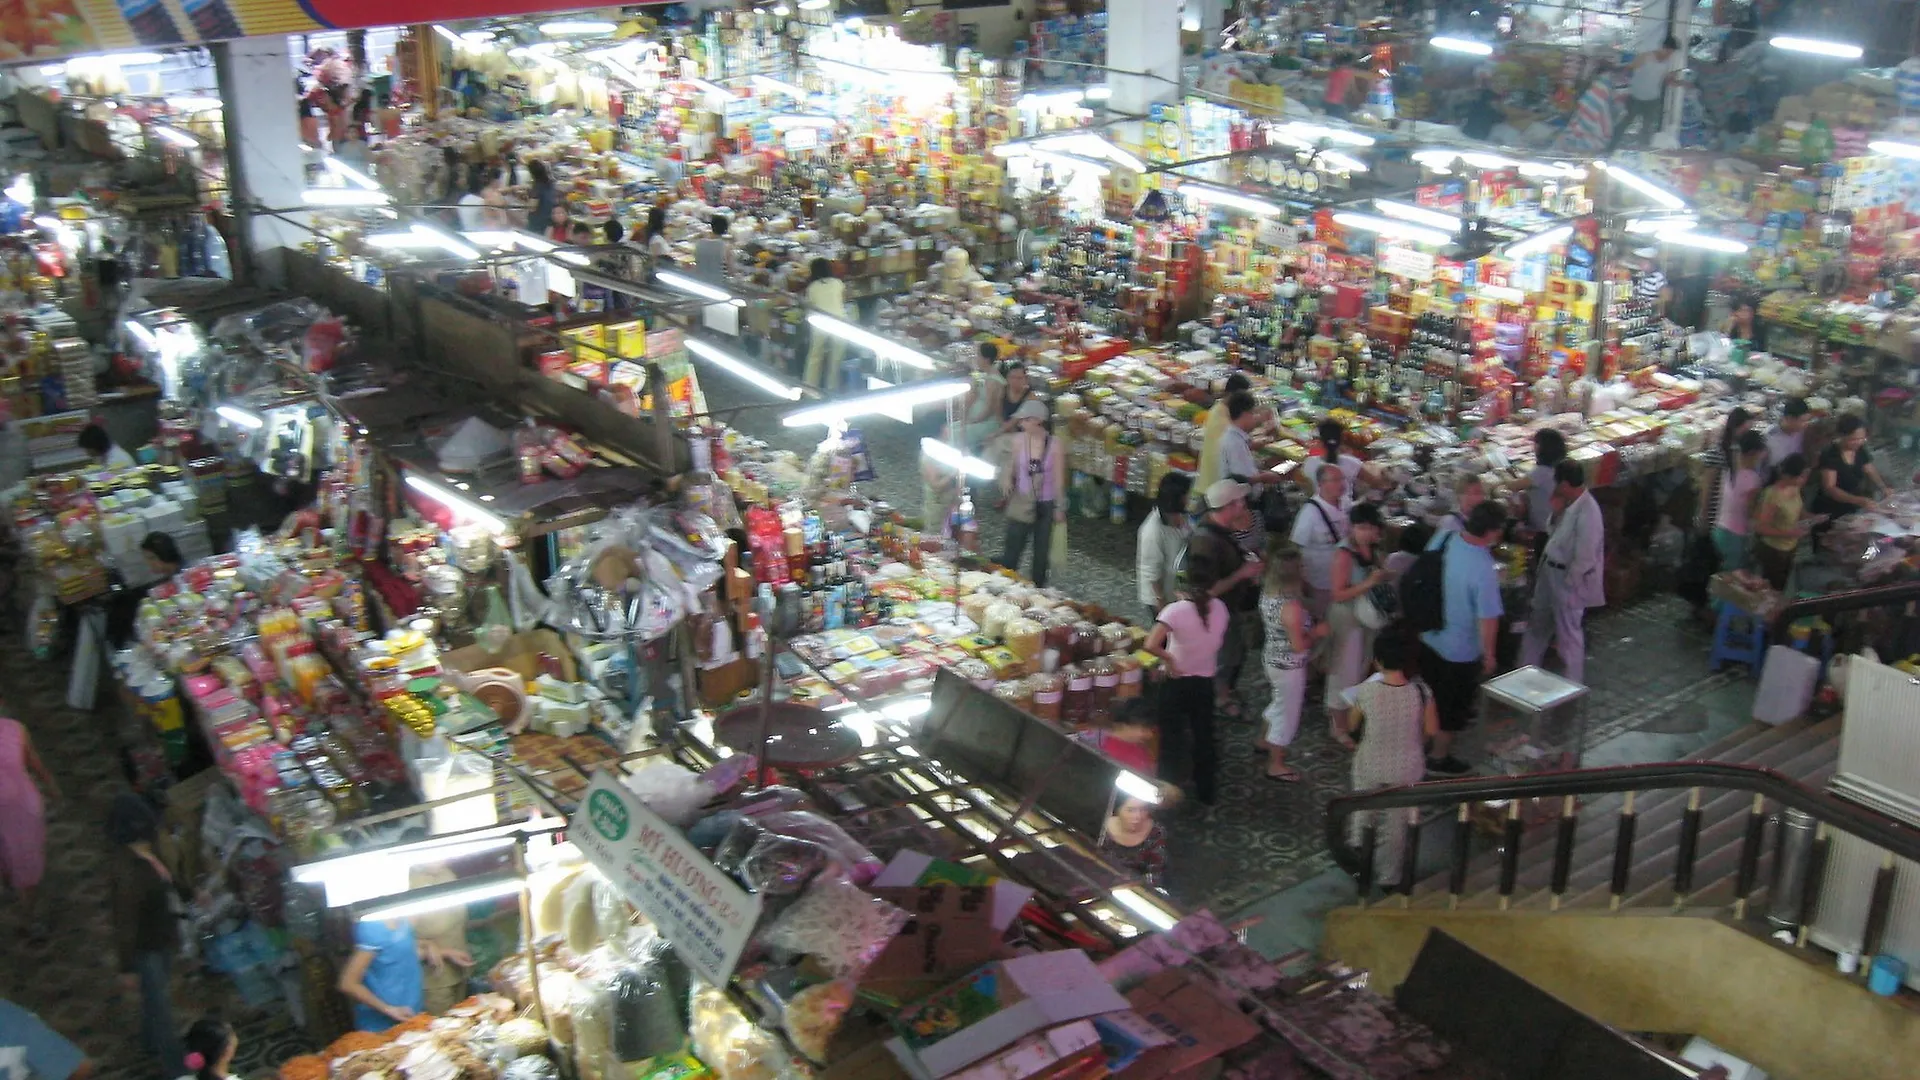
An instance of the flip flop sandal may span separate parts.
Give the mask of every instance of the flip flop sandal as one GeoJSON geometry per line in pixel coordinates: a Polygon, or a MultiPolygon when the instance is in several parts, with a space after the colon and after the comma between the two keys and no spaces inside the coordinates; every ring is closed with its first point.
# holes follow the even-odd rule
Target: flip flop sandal
{"type": "Polygon", "coordinates": [[[1264,775],[1267,780],[1285,783],[1297,783],[1303,778],[1298,770],[1288,767],[1283,767],[1284,771],[1279,773],[1269,772],[1264,775]]]}

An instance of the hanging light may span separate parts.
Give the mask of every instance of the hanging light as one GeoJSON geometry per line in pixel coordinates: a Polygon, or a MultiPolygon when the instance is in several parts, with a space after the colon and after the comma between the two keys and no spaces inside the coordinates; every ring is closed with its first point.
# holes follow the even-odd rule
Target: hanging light
{"type": "Polygon", "coordinates": [[[360,910],[356,921],[365,922],[401,919],[516,894],[526,889],[525,881],[515,873],[470,881],[457,881],[444,885],[417,890],[398,899],[373,904],[360,910]]]}
{"type": "Polygon", "coordinates": [[[1131,886],[1115,890],[1111,894],[1114,900],[1129,911],[1160,931],[1171,930],[1176,924],[1176,919],[1150,900],[1137,889],[1131,886]]]}
{"type": "Polygon", "coordinates": [[[1769,42],[1772,47],[1786,51],[1844,59],[1861,59],[1864,54],[1863,47],[1854,44],[1791,36],[1774,36],[1769,42]]]}
{"type": "Polygon", "coordinates": [[[1644,234],[1656,234],[1660,232],[1679,229],[1693,229],[1697,224],[1697,219],[1690,215],[1679,215],[1668,217],[1635,218],[1628,221],[1624,228],[1627,233],[1639,235],[1644,234]]]}
{"type": "Polygon", "coordinates": [[[1478,56],[1490,56],[1494,50],[1492,44],[1472,39],[1441,35],[1430,38],[1429,44],[1436,49],[1478,56]]]}
{"type": "Polygon", "coordinates": [[[478,260],[482,254],[480,250],[449,231],[436,225],[423,222],[412,224],[411,230],[416,234],[430,239],[444,250],[458,258],[469,260],[478,260]]]}
{"type": "Polygon", "coordinates": [[[1343,227],[1373,232],[1385,236],[1436,246],[1443,246],[1451,241],[1452,234],[1389,218],[1353,212],[1338,212],[1333,215],[1333,220],[1343,227]]]}
{"type": "Polygon", "coordinates": [[[804,393],[799,387],[783,383],[761,372],[746,360],[734,356],[699,338],[688,338],[683,342],[688,351],[711,362],[735,377],[751,384],[775,396],[798,401],[804,393]]]}
{"type": "Polygon", "coordinates": [[[936,462],[966,475],[981,479],[993,479],[998,474],[995,466],[979,458],[968,455],[959,449],[937,439],[923,438],[920,443],[923,455],[936,462]]]}
{"type": "Polygon", "coordinates": [[[342,178],[352,185],[368,191],[382,191],[381,185],[369,176],[346,164],[336,157],[327,157],[325,164],[328,171],[342,178]]]}
{"type": "Polygon", "coordinates": [[[1748,251],[1748,245],[1742,242],[1726,238],[1697,233],[1684,228],[1677,228],[1670,231],[1663,231],[1655,234],[1660,242],[1728,254],[1739,254],[1748,251]]]}
{"type": "Polygon", "coordinates": [[[156,123],[151,127],[154,134],[165,141],[187,149],[197,149],[200,145],[199,140],[192,135],[175,127],[165,124],[156,123]]]}
{"type": "Polygon", "coordinates": [[[1680,196],[1633,173],[1605,161],[1595,161],[1594,166],[1604,171],[1609,176],[1665,208],[1675,210],[1685,209],[1687,204],[1680,196]]]}
{"type": "Polygon", "coordinates": [[[1255,215],[1270,216],[1282,213],[1282,208],[1274,203],[1242,194],[1232,190],[1194,181],[1185,181],[1178,187],[1177,193],[1188,199],[1219,207],[1238,210],[1255,215]]]}
{"type": "Polygon", "coordinates": [[[1430,209],[1386,199],[1373,199],[1373,205],[1382,213],[1390,217],[1451,232],[1458,230],[1461,223],[1459,217],[1430,209]]]}
{"type": "Polygon", "coordinates": [[[1320,150],[1315,153],[1314,159],[1320,164],[1342,172],[1353,173],[1364,173],[1370,171],[1366,163],[1352,156],[1339,151],[1329,150],[1320,150]]]}
{"type": "Polygon", "coordinates": [[[608,21],[586,20],[560,20],[541,24],[538,28],[543,35],[554,36],[595,36],[613,33],[617,28],[616,24],[608,21]]]}
{"type": "Polygon", "coordinates": [[[655,281],[683,292],[719,303],[731,303],[744,307],[744,302],[718,287],[673,271],[660,271],[655,276],[655,281]]]}
{"type": "Polygon", "coordinates": [[[1114,788],[1122,794],[1150,804],[1159,804],[1162,797],[1157,786],[1151,781],[1127,769],[1122,769],[1115,777],[1114,788]]]}
{"type": "Polygon", "coordinates": [[[880,357],[887,358],[925,370],[934,370],[935,362],[924,354],[835,317],[816,312],[806,316],[810,326],[855,345],[868,349],[880,357]]]}
{"type": "Polygon", "coordinates": [[[221,418],[237,426],[250,430],[256,430],[264,426],[264,418],[253,412],[230,405],[221,405],[215,408],[216,414],[221,418]]]}
{"type": "Polygon", "coordinates": [[[1564,242],[1572,236],[1574,228],[1570,225],[1562,225],[1546,229],[1529,236],[1508,246],[1505,252],[1508,258],[1517,259],[1540,253],[1553,246],[1564,242]]]}
{"type": "Polygon", "coordinates": [[[1299,122],[1288,122],[1273,130],[1301,139],[1330,141],[1361,147],[1374,146],[1377,140],[1373,136],[1355,131],[1318,124],[1299,122]]]}
{"type": "Polygon", "coordinates": [[[416,474],[409,472],[405,477],[406,485],[444,506],[458,516],[469,518],[490,531],[497,533],[507,533],[512,531],[508,522],[451,490],[416,474]]]}
{"type": "Polygon", "coordinates": [[[1869,148],[1874,152],[1894,157],[1908,159],[1920,159],[1920,145],[1904,142],[1885,140],[1875,140],[1869,142],[1869,148]]]}
{"type": "Polygon", "coordinates": [[[783,427],[798,427],[830,424],[866,415],[944,401],[967,392],[971,385],[970,380],[947,379],[916,383],[808,407],[782,417],[783,427]]]}
{"type": "Polygon", "coordinates": [[[445,39],[457,45],[461,43],[461,37],[446,26],[439,24],[434,24],[432,28],[439,35],[445,39]]]}

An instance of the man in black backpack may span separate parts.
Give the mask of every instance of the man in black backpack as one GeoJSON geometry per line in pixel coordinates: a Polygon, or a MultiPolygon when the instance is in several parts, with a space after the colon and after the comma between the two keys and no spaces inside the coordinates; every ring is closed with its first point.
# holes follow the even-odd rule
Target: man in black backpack
{"type": "Polygon", "coordinates": [[[1252,490],[1248,485],[1229,479],[1214,483],[1205,493],[1207,510],[1188,542],[1185,566],[1188,580],[1214,582],[1209,592],[1225,601],[1231,619],[1218,659],[1215,678],[1216,706],[1231,717],[1241,715],[1232,693],[1258,623],[1259,580],[1264,568],[1261,559],[1242,550],[1235,534],[1252,527],[1254,520],[1247,501],[1252,490]]]}
{"type": "Polygon", "coordinates": [[[1427,769],[1438,774],[1461,774],[1471,768],[1451,753],[1455,735],[1468,726],[1476,711],[1479,684],[1494,671],[1498,623],[1503,614],[1498,569],[1489,550],[1501,540],[1507,521],[1505,507],[1489,500],[1472,509],[1461,532],[1437,534],[1428,550],[1444,547],[1441,587],[1444,616],[1441,627],[1421,633],[1420,666],[1422,677],[1433,692],[1440,730],[1434,737],[1427,769]]]}

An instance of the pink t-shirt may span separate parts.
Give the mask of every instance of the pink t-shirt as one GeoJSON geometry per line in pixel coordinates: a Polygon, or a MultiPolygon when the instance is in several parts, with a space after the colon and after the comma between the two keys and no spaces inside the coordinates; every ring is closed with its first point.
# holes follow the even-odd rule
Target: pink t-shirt
{"type": "Polygon", "coordinates": [[[1224,640],[1229,621],[1228,608],[1220,598],[1213,598],[1204,625],[1198,608],[1189,600],[1177,601],[1163,608],[1156,620],[1168,627],[1166,648],[1172,659],[1172,674],[1177,677],[1211,677],[1216,673],[1217,654],[1224,640]]]}
{"type": "Polygon", "coordinates": [[[1752,497],[1761,488],[1762,479],[1758,470],[1736,469],[1723,474],[1721,496],[1718,511],[1717,526],[1735,535],[1746,536],[1750,532],[1748,511],[1752,497]]]}

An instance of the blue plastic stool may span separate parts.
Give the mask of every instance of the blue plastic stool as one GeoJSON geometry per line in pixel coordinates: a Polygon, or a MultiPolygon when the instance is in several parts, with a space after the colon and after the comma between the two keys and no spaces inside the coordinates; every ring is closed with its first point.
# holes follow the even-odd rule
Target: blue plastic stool
{"type": "Polygon", "coordinates": [[[1767,633],[1765,623],[1757,617],[1723,600],[1720,607],[1709,662],[1710,670],[1716,671],[1726,662],[1742,663],[1748,665],[1753,675],[1759,676],[1767,648],[1767,633]]]}

